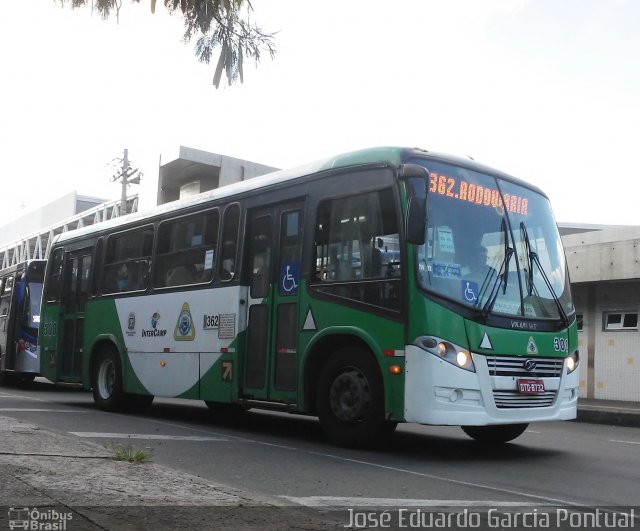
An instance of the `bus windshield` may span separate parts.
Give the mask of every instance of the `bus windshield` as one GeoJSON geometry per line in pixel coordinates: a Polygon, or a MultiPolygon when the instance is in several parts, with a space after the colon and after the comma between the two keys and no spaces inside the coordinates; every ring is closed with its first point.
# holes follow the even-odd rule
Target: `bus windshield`
{"type": "Polygon", "coordinates": [[[522,186],[488,175],[451,165],[430,161],[419,161],[430,173],[425,243],[418,247],[417,258],[418,280],[423,288],[457,302],[477,309],[486,315],[491,313],[538,319],[566,319],[573,311],[564,252],[548,199],[542,195],[522,186]]]}

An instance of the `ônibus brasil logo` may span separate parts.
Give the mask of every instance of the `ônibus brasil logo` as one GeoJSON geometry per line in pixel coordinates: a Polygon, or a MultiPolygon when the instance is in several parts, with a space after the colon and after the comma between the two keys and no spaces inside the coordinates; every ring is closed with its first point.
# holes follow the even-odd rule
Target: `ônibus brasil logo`
{"type": "Polygon", "coordinates": [[[150,319],[152,329],[142,329],[142,337],[162,337],[166,335],[167,331],[166,329],[162,329],[158,328],[158,324],[160,320],[161,316],[157,311],[153,313],[150,319]]]}
{"type": "Polygon", "coordinates": [[[8,511],[9,523],[9,529],[43,530],[56,531],[63,531],[67,530],[67,523],[73,519],[73,512],[64,512],[49,508],[45,509],[22,507],[10,507],[8,511]]]}

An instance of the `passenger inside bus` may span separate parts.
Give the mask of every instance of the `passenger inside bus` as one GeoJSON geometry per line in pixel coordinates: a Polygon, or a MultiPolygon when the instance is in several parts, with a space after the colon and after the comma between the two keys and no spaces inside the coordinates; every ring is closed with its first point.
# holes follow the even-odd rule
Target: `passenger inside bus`
{"type": "Polygon", "coordinates": [[[463,277],[483,280],[489,271],[490,267],[487,263],[488,252],[486,247],[476,244],[464,250],[461,261],[461,273],[463,277]]]}
{"type": "Polygon", "coordinates": [[[195,275],[185,266],[180,265],[170,269],[167,273],[166,282],[166,286],[176,286],[193,284],[195,281],[195,275]]]}
{"type": "Polygon", "coordinates": [[[122,264],[122,265],[118,272],[117,285],[117,291],[121,292],[129,290],[130,277],[130,273],[128,268],[126,264],[122,264]]]}
{"type": "Polygon", "coordinates": [[[469,249],[464,258],[462,263],[461,272],[462,279],[477,284],[476,291],[477,297],[483,298],[489,295],[488,291],[490,291],[497,278],[498,273],[491,265],[487,263],[488,252],[486,247],[476,244],[469,249]]]}

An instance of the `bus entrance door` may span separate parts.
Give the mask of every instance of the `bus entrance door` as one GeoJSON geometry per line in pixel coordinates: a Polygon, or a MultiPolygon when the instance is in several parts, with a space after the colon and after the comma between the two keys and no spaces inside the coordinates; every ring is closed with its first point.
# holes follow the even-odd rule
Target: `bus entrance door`
{"type": "Polygon", "coordinates": [[[300,292],[301,252],[304,202],[298,201],[251,211],[248,218],[248,250],[246,263],[250,284],[249,288],[246,349],[244,359],[244,396],[248,398],[295,404],[297,400],[297,341],[299,296],[300,292]]]}
{"type": "Polygon", "coordinates": [[[85,315],[85,305],[89,293],[92,256],[93,248],[89,248],[76,251],[65,253],[64,273],[61,298],[62,302],[61,318],[63,329],[63,338],[58,361],[58,378],[63,381],[76,382],[82,381],[82,361],[85,315]]]}
{"type": "Polygon", "coordinates": [[[11,370],[15,367],[13,360],[15,355],[14,348],[15,309],[13,307],[13,291],[15,279],[15,272],[0,279],[0,371],[11,370]]]}

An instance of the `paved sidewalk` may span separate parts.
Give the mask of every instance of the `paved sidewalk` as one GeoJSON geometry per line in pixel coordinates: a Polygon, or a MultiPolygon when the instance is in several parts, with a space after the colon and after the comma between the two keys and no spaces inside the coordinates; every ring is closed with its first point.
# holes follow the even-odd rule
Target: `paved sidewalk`
{"type": "Polygon", "coordinates": [[[0,415],[0,529],[18,528],[31,529],[29,522],[37,521],[51,525],[40,528],[67,530],[126,530],[225,529],[270,530],[293,529],[318,530],[337,529],[341,527],[338,522],[305,508],[286,506],[283,500],[242,492],[152,463],[134,464],[114,460],[112,451],[102,446],[0,415]]]}
{"type": "Polygon", "coordinates": [[[623,426],[640,427],[640,402],[615,401],[579,398],[578,403],[578,411],[577,420],[581,422],[585,422],[623,426]]]}

